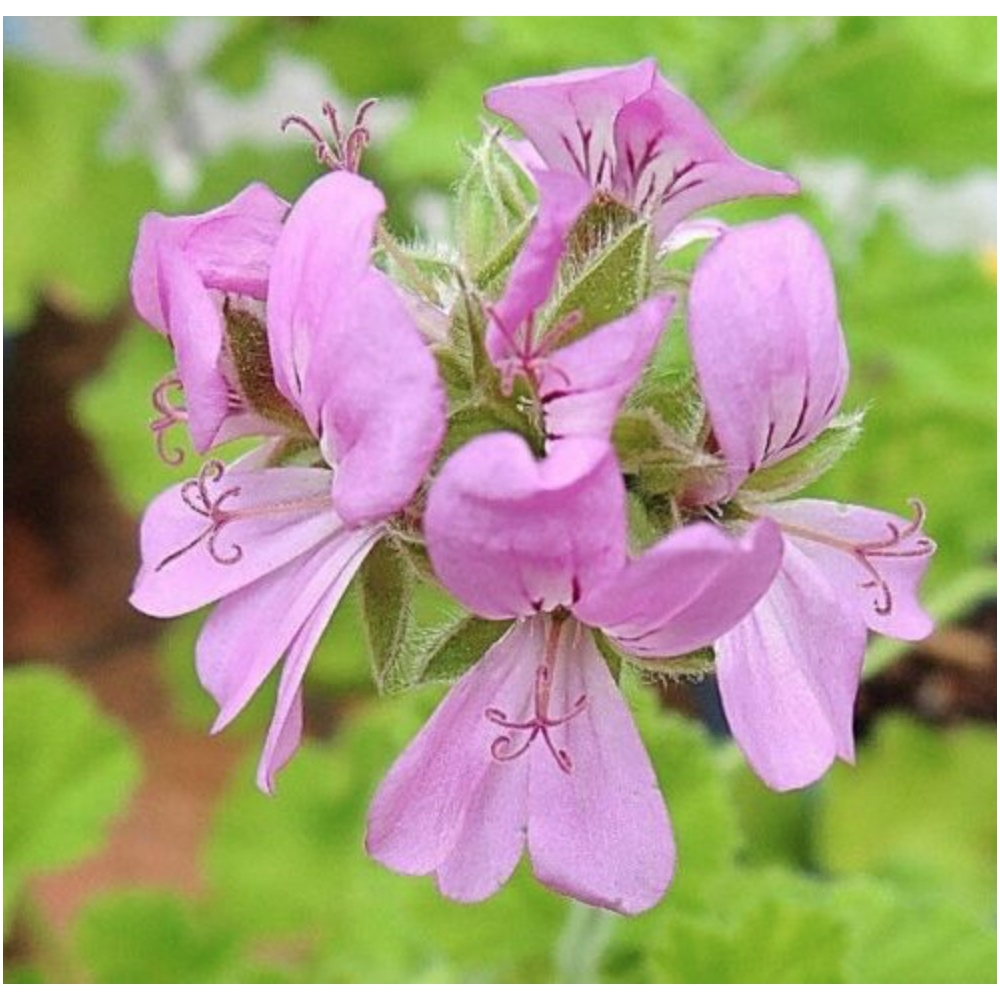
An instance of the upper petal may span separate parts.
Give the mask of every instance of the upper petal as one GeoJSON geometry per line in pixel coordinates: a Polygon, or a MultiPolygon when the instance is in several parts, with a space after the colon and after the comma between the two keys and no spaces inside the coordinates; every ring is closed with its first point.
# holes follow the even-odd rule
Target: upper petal
{"type": "Polygon", "coordinates": [[[486,107],[516,124],[536,148],[551,169],[580,174],[594,187],[610,183],[614,149],[613,129],[615,117],[623,106],[649,90],[656,76],[656,62],[648,58],[627,66],[580,70],[549,76],[523,79],[488,90],[484,99],[486,107]]]}
{"type": "Polygon", "coordinates": [[[582,702],[584,711],[551,729],[552,743],[566,754],[571,770],[561,769],[539,739],[530,751],[528,846],[535,876],[550,888],[597,906],[633,915],[657,904],[671,880],[674,864],[674,844],[666,809],[651,765],[629,711],[587,629],[569,619],[558,643],[548,715],[556,720],[570,715],[582,702]]]}
{"type": "Polygon", "coordinates": [[[576,599],[622,565],[625,559],[625,488],[610,444],[597,439],[573,438],[552,443],[548,457],[536,460],[524,440],[508,432],[480,436],[460,449],[445,464],[430,490],[424,524],[430,559],[442,584],[475,613],[491,619],[513,618],[572,604],[576,599]]]}
{"type": "Polygon", "coordinates": [[[827,424],[839,407],[849,374],[846,350],[839,322],[833,275],[821,241],[811,228],[793,215],[737,227],[723,233],[703,255],[692,280],[689,303],[689,334],[694,362],[718,446],[731,467],[730,493],[752,470],[775,462],[807,445],[827,424]]]}
{"type": "Polygon", "coordinates": [[[289,205],[262,184],[254,183],[225,205],[200,215],[172,217],[152,212],[142,219],[131,274],[131,290],[136,309],[145,321],[162,333],[171,333],[163,304],[165,291],[159,261],[160,253],[167,248],[179,251],[197,274],[204,287],[234,294],[244,294],[262,300],[266,297],[270,259],[289,205]]]}
{"type": "Polygon", "coordinates": [[[678,656],[709,644],[744,617],[771,586],[781,563],[783,545],[780,531],[770,521],[758,521],[737,539],[704,522],[674,531],[583,598],[574,612],[580,619],[605,631],[619,646],[640,657],[678,656]]]}
{"type": "Polygon", "coordinates": [[[734,154],[698,107],[658,74],[649,91],[624,105],[614,124],[615,165],[615,189],[640,211],[655,215],[657,239],[664,240],[681,220],[698,210],[741,197],[761,195],[790,195],[800,190],[796,181],[786,174],[755,165],[734,154]]]}
{"type": "Polygon", "coordinates": [[[341,529],[342,523],[328,502],[331,478],[329,470],[290,468],[221,472],[221,463],[208,463],[201,477],[165,491],[150,504],[143,518],[140,540],[143,561],[129,601],[139,610],[157,617],[170,617],[191,611],[238,590],[276,570],[341,529]],[[212,510],[221,511],[222,520],[212,518],[212,510]]]}
{"type": "Polygon", "coordinates": [[[925,638],[933,630],[933,621],[919,603],[918,589],[936,547],[923,531],[923,507],[914,501],[914,515],[911,519],[874,509],[828,501],[805,499],[769,505],[761,511],[779,522],[788,542],[798,547],[820,566],[842,602],[853,609],[871,630],[901,639],[918,640],[925,638]]]}
{"type": "Polygon", "coordinates": [[[590,189],[584,181],[573,175],[545,171],[534,174],[539,193],[537,214],[531,230],[511,269],[503,295],[492,310],[485,337],[487,353],[496,365],[508,360],[532,355],[532,345],[526,339],[531,328],[527,327],[535,310],[547,300],[552,289],[570,230],[591,197],[590,189]]]}
{"type": "Polygon", "coordinates": [[[325,457],[338,468],[332,496],[338,512],[349,524],[380,520],[400,510],[413,495],[430,466],[445,429],[445,398],[433,357],[391,282],[369,264],[372,235],[384,202],[379,191],[365,179],[340,170],[317,181],[294,206],[275,252],[268,305],[268,332],[277,384],[300,410],[319,439],[325,457]]]}
{"type": "Polygon", "coordinates": [[[498,763],[490,750],[500,731],[485,715],[487,708],[497,707],[520,719],[529,709],[536,666],[543,655],[544,629],[536,621],[514,626],[448,694],[381,783],[369,810],[366,840],[367,851],[382,864],[406,874],[425,874],[438,870],[442,892],[467,902],[490,895],[509,877],[522,851],[527,819],[527,759],[498,763]]]}
{"type": "Polygon", "coordinates": [[[836,757],[853,760],[853,706],[863,661],[865,633],[862,621],[828,584],[824,568],[804,555],[795,544],[785,546],[782,568],[767,594],[736,627],[715,644],[718,682],[726,717],[736,740],[756,773],[770,786],[782,791],[803,786],[821,777],[836,757]]]}
{"type": "Polygon", "coordinates": [[[637,381],[656,347],[674,304],[673,296],[661,295],[647,300],[631,313],[594,331],[583,338],[553,353],[541,370],[538,390],[544,409],[546,435],[551,439],[574,436],[609,437],[622,403],[637,381]]]}

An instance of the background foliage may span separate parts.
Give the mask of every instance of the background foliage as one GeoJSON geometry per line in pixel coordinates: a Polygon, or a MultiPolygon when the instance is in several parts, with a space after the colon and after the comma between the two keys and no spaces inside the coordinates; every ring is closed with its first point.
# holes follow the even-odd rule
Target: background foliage
{"type": "MultiPolygon", "coordinates": [[[[804,195],[776,209],[802,212],[824,233],[834,257],[853,366],[849,403],[869,408],[862,442],[813,492],[902,511],[908,495],[924,499],[939,552],[925,589],[928,603],[941,617],[958,617],[994,592],[996,21],[991,18],[240,19],[203,23],[150,18],[92,19],[49,25],[5,23],[4,98],[4,323],[9,335],[30,324],[42,294],[80,318],[103,317],[123,301],[137,221],[147,211],[189,212],[211,207],[257,178],[292,199],[319,170],[302,136],[277,132],[285,112],[316,113],[323,98],[382,97],[368,169],[387,191],[396,227],[434,241],[447,235],[447,196],[463,170],[462,142],[478,134],[483,88],[509,78],[656,55],[665,73],[699,102],[742,155],[801,175],[804,195]]],[[[935,729],[907,717],[882,717],[862,745],[855,770],[839,766],[816,788],[780,797],[760,786],[730,745],[714,741],[699,724],[663,714],[651,689],[631,691],[677,829],[680,874],[663,905],[638,920],[611,917],[549,895],[522,870],[498,897],[472,910],[441,900],[429,882],[392,876],[366,859],[361,844],[365,807],[379,778],[440,696],[440,689],[380,701],[373,696],[354,597],[338,614],[311,670],[312,702],[334,703],[339,722],[330,738],[309,744],[284,774],[274,801],[253,790],[252,766],[271,694],[234,728],[246,757],[214,815],[203,850],[204,889],[195,897],[148,886],[102,892],[79,909],[64,940],[53,943],[31,899],[32,879],[97,849],[140,777],[135,737],[104,716],[78,684],[50,667],[21,666],[5,680],[5,931],[25,919],[40,942],[8,974],[29,981],[72,974],[102,982],[643,981],[674,982],[989,982],[995,974],[995,731],[984,726],[935,729]]],[[[170,365],[165,344],[135,323],[124,333],[104,371],[80,390],[74,408],[124,503],[134,511],[179,474],[156,461],[147,427],[149,389],[170,365]]],[[[179,718],[205,729],[212,709],[192,676],[196,620],[166,630],[160,660],[179,718]]],[[[775,205],[744,205],[724,211],[733,221],[774,211],[775,205]]],[[[873,647],[869,670],[887,665],[896,651],[873,647]]]]}

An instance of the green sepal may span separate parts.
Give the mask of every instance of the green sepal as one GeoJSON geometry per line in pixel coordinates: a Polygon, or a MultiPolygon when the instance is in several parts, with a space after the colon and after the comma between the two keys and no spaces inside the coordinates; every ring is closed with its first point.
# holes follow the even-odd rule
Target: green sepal
{"type": "Polygon", "coordinates": [[[379,690],[386,693],[409,686],[412,663],[408,646],[412,622],[411,601],[414,584],[414,574],[409,560],[392,538],[383,538],[376,545],[365,560],[359,573],[362,616],[371,657],[373,677],[379,690]]]}
{"type": "Polygon", "coordinates": [[[712,648],[707,647],[681,656],[662,658],[641,658],[625,655],[626,662],[640,673],[658,678],[671,678],[679,680],[699,681],[715,670],[715,658],[712,648]]]}
{"type": "Polygon", "coordinates": [[[529,230],[535,199],[532,181],[501,145],[497,131],[491,131],[484,136],[480,144],[469,151],[471,165],[458,185],[456,203],[456,226],[460,259],[468,274],[474,275],[478,286],[492,291],[494,282],[508,269],[529,230]]]}
{"type": "Polygon", "coordinates": [[[489,649],[513,626],[510,620],[497,621],[484,619],[470,615],[430,635],[423,652],[419,657],[414,679],[420,681],[448,681],[456,679],[478,663],[489,649]]]}
{"type": "Polygon", "coordinates": [[[561,342],[561,346],[571,343],[596,328],[630,313],[649,295],[651,263],[653,256],[651,225],[645,220],[632,220],[621,230],[619,216],[610,209],[613,217],[608,222],[594,222],[592,213],[602,208],[600,201],[585,211],[569,239],[568,251],[561,269],[553,308],[546,318],[546,326],[551,327],[572,314],[579,314],[579,320],[561,342]]]}
{"type": "Polygon", "coordinates": [[[848,414],[840,414],[806,447],[777,464],[755,471],[740,487],[739,496],[743,501],[764,502],[777,500],[798,492],[817,479],[835,465],[854,445],[860,437],[864,416],[864,410],[848,414]]]}
{"type": "Polygon", "coordinates": [[[300,415],[276,386],[265,324],[252,312],[234,306],[227,300],[223,307],[226,330],[226,344],[241,392],[252,410],[262,417],[286,429],[295,435],[311,439],[311,433],[300,415]]]}

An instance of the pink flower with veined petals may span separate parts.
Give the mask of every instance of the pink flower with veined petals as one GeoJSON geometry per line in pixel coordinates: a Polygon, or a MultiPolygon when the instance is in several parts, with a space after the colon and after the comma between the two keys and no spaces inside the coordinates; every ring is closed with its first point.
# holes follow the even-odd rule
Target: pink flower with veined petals
{"type": "Polygon", "coordinates": [[[272,257],[289,205],[262,184],[251,185],[222,207],[197,216],[170,217],[150,212],[141,223],[131,274],[131,291],[136,310],[148,324],[168,337],[175,353],[178,373],[160,383],[153,398],[161,415],[153,425],[161,455],[173,464],[183,456],[168,456],[161,437],[172,424],[186,420],[194,446],[201,453],[226,440],[245,435],[276,433],[277,428],[249,410],[241,393],[231,357],[227,356],[224,310],[229,299],[239,303],[241,309],[262,318],[272,257]],[[170,403],[168,396],[172,388],[184,389],[184,407],[170,403]]]}
{"type": "Polygon", "coordinates": [[[367,849],[381,863],[404,874],[435,874],[442,893],[459,901],[477,901],[495,892],[509,877],[526,847],[537,878],[549,887],[592,904],[632,914],[651,907],[662,896],[673,874],[674,850],[669,821],[654,774],[628,710],[594,641],[594,629],[634,657],[674,656],[704,646],[743,617],[769,585],[782,557],[780,532],[763,520],[735,540],[707,523],[678,530],[631,562],[626,553],[625,490],[613,451],[606,441],[584,437],[552,442],[547,457],[538,461],[519,436],[502,433],[482,436],[457,451],[443,467],[429,494],[425,526],[431,560],[439,580],[479,617],[513,621],[505,636],[457,683],[381,784],[369,812],[367,849]]]}
{"type": "Polygon", "coordinates": [[[654,59],[645,59],[628,66],[574,71],[552,76],[520,80],[491,89],[484,99],[488,109],[518,125],[527,141],[511,145],[516,156],[528,167],[543,165],[552,170],[582,177],[590,189],[607,192],[639,213],[653,218],[657,240],[663,242],[690,214],[715,204],[750,196],[797,194],[799,184],[790,176],[749,163],[732,152],[698,108],[660,75],[654,59]]]}
{"type": "MultiPolygon", "coordinates": [[[[837,757],[853,760],[853,706],[863,660],[866,629],[903,639],[921,639],[931,632],[932,623],[917,601],[917,589],[935,547],[922,531],[924,511],[917,502],[912,520],[864,507],[808,499],[756,504],[749,493],[738,501],[748,516],[767,518],[779,524],[785,539],[783,564],[769,592],[747,617],[716,643],[717,672],[724,708],[734,736],[758,774],[775,789],[800,787],[818,778],[837,757]]],[[[719,451],[728,465],[723,481],[697,498],[702,502],[722,502],[732,498],[754,470],[770,467],[809,445],[837,414],[847,381],[848,365],[832,273],[820,240],[802,220],[790,216],[731,229],[706,252],[694,275],[689,297],[689,328],[693,358],[719,451]]]]}
{"type": "MultiPolygon", "coordinates": [[[[274,249],[267,289],[267,334],[276,383],[314,435],[327,467],[266,467],[269,449],[259,450],[227,470],[217,460],[208,461],[199,476],[162,494],[149,507],[142,523],[142,566],[130,600],[140,611],[166,618],[218,601],[198,640],[198,675],[221,708],[214,728],[222,728],[241,710],[278,661],[285,657],[275,710],[258,771],[258,784],[270,792],[275,774],[299,745],[302,722],[301,685],[310,656],[349,582],[393,516],[410,501],[430,466],[445,429],[445,399],[434,361],[391,282],[369,263],[374,229],[385,205],[381,194],[369,181],[342,171],[316,181],[292,209],[274,249]]],[[[162,294],[173,296],[168,278],[162,294]]]]}
{"type": "Polygon", "coordinates": [[[551,295],[570,232],[592,195],[584,180],[572,175],[540,170],[536,175],[540,201],[535,222],[513,265],[502,297],[491,309],[485,337],[486,351],[509,387],[516,376],[523,376],[534,386],[542,407],[548,440],[572,436],[609,437],[620,406],[640,376],[656,346],[674,305],[674,297],[667,295],[652,296],[627,315],[602,326],[563,348],[559,342],[570,331],[573,322],[559,322],[547,330],[541,327],[538,314],[551,295]]]}

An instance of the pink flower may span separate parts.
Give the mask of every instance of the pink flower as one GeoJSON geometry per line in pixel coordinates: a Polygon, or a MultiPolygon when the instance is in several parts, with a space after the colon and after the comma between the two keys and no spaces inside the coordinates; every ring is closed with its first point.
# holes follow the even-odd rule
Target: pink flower
{"type": "MultiPolygon", "coordinates": [[[[444,395],[433,359],[389,280],[369,263],[373,231],[385,205],[381,193],[369,182],[345,171],[319,179],[294,206],[274,247],[267,290],[267,335],[276,383],[316,439],[316,462],[309,466],[267,466],[274,449],[265,447],[228,469],[210,460],[198,477],[162,494],[151,504],[142,523],[142,564],[131,602],[144,613],[167,618],[218,601],[198,641],[197,662],[200,679],[219,704],[218,730],[239,712],[279,660],[285,659],[273,718],[258,771],[258,784],[270,792],[275,774],[297,748],[302,726],[301,684],[309,658],[349,582],[391,518],[408,504],[429,468],[444,433],[444,395]]],[[[165,275],[161,294],[169,300],[176,291],[165,275]]]]}
{"type": "MultiPolygon", "coordinates": [[[[853,760],[853,706],[863,660],[866,628],[902,639],[923,639],[933,625],[917,600],[917,589],[935,547],[922,531],[924,511],[916,501],[911,520],[872,509],[818,500],[758,502],[750,492],[736,496],[744,516],[768,518],[780,526],[786,543],[781,569],[768,592],[750,614],[716,643],[718,679],[725,711],[734,735],[756,772],[778,790],[802,786],[818,778],[836,758],[853,760]]],[[[707,251],[694,274],[689,301],[689,328],[693,357],[718,449],[728,466],[722,482],[699,498],[703,502],[724,502],[734,497],[754,471],[772,466],[808,446],[836,415],[848,380],[848,364],[830,266],[819,238],[800,219],[790,216],[729,230],[707,251]]]]}
{"type": "Polygon", "coordinates": [[[629,66],[575,71],[547,77],[519,80],[487,91],[486,107],[518,125],[528,142],[512,146],[526,166],[546,165],[549,169],[582,177],[592,190],[607,192],[640,214],[653,217],[657,239],[663,241],[692,213],[722,202],[754,195],[786,195],[798,193],[798,185],[790,176],[754,165],[734,155],[697,107],[661,77],[654,59],[645,59],[629,66]]]}
{"type": "Polygon", "coordinates": [[[669,821],[654,774],[629,712],[592,637],[597,629],[631,656],[672,656],[706,645],[744,616],[771,582],[781,557],[780,533],[764,520],[736,540],[705,523],[677,531],[633,561],[626,556],[625,486],[609,443],[590,437],[551,442],[549,456],[537,461],[521,438],[502,433],[483,436],[464,446],[446,463],[430,492],[425,521],[430,558],[441,582],[479,617],[513,621],[505,636],[458,682],[382,783],[369,812],[367,848],[378,861],[404,874],[435,874],[442,893],[459,901],[477,901],[496,891],[509,877],[526,847],[536,876],[549,887],[595,905],[631,914],[651,907],[672,879],[674,851],[669,821]]]}
{"type": "Polygon", "coordinates": [[[168,217],[153,212],[142,220],[131,275],[131,290],[137,312],[148,324],[168,337],[176,355],[177,373],[159,384],[153,398],[162,416],[153,425],[162,457],[175,462],[164,449],[162,433],[175,423],[186,420],[195,448],[203,452],[223,441],[249,434],[276,433],[276,426],[251,412],[241,391],[232,356],[227,347],[225,310],[230,302],[262,322],[271,261],[289,205],[262,184],[253,184],[226,205],[198,216],[168,217]],[[171,388],[182,388],[186,397],[183,408],[168,401],[171,388]]]}
{"type": "Polygon", "coordinates": [[[581,317],[571,317],[545,327],[542,313],[554,288],[571,229],[592,195],[585,182],[573,175],[544,171],[536,173],[540,204],[533,227],[513,265],[502,297],[491,309],[485,340],[487,353],[502,374],[508,388],[518,375],[530,382],[541,404],[548,440],[571,436],[609,437],[622,402],[638,380],[665,327],[675,302],[671,295],[652,296],[632,312],[593,331],[567,346],[559,346],[581,317]]]}

